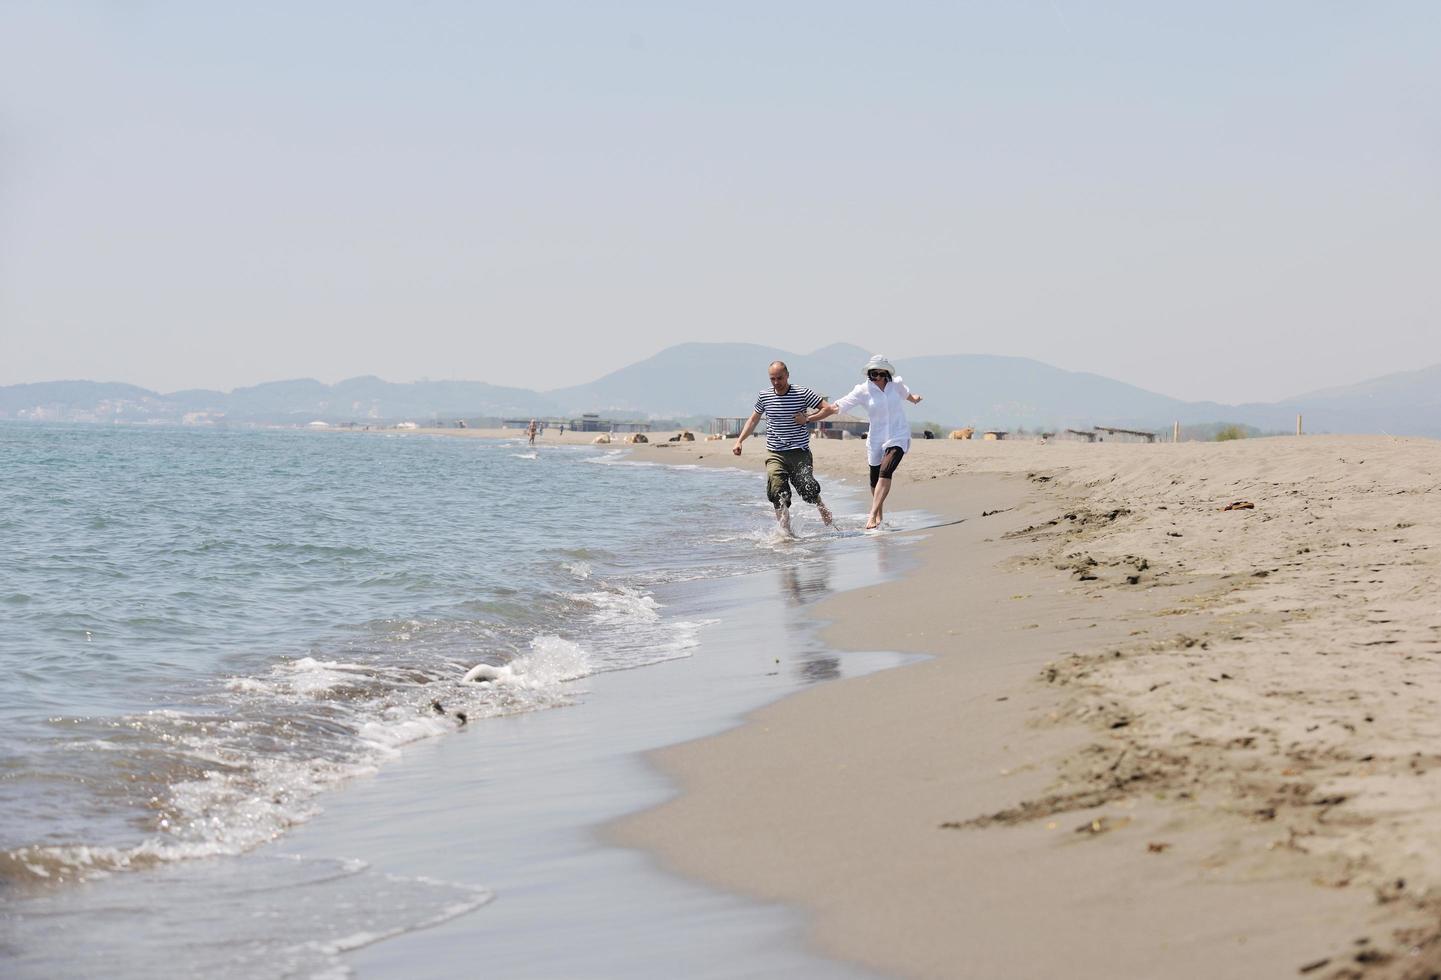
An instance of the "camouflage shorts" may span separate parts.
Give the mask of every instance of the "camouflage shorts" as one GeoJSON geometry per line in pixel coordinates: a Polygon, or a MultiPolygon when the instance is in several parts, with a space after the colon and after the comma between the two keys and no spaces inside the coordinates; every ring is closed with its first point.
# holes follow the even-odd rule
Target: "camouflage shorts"
{"type": "Polygon", "coordinates": [[[791,503],[791,485],[806,503],[817,503],[822,489],[814,477],[812,453],[807,449],[790,450],[770,450],[766,459],[767,481],[767,497],[776,508],[788,508],[791,503]]]}

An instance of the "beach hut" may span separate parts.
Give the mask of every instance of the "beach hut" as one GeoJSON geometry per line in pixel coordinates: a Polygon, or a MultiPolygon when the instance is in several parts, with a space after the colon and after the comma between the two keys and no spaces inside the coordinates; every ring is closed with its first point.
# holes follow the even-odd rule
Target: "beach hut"
{"type": "Polygon", "coordinates": [[[857,437],[865,435],[869,430],[869,420],[846,414],[839,414],[815,424],[817,433],[821,438],[838,439],[844,438],[848,434],[857,437]]]}
{"type": "Polygon", "coordinates": [[[651,422],[629,421],[619,421],[603,418],[598,413],[585,413],[578,419],[563,420],[551,419],[544,420],[547,426],[566,426],[575,432],[650,432],[652,427],[651,422]]]}
{"type": "Polygon", "coordinates": [[[1080,442],[1091,443],[1096,441],[1097,435],[1094,431],[1082,430],[1067,428],[1056,433],[1055,438],[1057,441],[1080,442]]]}
{"type": "MultiPolygon", "coordinates": [[[[749,417],[714,417],[711,422],[709,428],[711,435],[717,435],[723,438],[734,438],[738,436],[748,418],[749,417]]],[[[757,427],[757,433],[763,432],[765,428],[763,420],[757,427]]]]}
{"type": "Polygon", "coordinates": [[[1100,426],[1095,426],[1096,441],[1101,442],[1138,443],[1155,443],[1157,438],[1156,433],[1152,432],[1100,426]]]}
{"type": "Polygon", "coordinates": [[[1008,438],[1008,432],[1005,430],[988,430],[984,432],[982,437],[984,441],[1000,441],[1008,438]]]}

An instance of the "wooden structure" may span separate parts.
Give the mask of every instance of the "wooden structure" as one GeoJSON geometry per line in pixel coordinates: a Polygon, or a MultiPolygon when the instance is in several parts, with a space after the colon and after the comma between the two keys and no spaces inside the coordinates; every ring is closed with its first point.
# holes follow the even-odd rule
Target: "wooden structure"
{"type": "MultiPolygon", "coordinates": [[[[619,421],[602,418],[597,413],[585,413],[579,419],[555,418],[536,419],[541,430],[562,428],[576,432],[650,432],[652,427],[651,422],[627,421],[619,421]]],[[[531,420],[504,419],[501,425],[506,428],[527,428],[531,420]]]]}
{"type": "MultiPolygon", "coordinates": [[[[716,417],[712,419],[709,429],[709,434],[719,436],[723,438],[734,438],[738,436],[749,416],[742,417],[716,417]]],[[[757,433],[764,432],[765,427],[763,418],[756,431],[757,433]]]]}
{"type": "Polygon", "coordinates": [[[847,433],[857,437],[862,436],[869,432],[870,424],[868,420],[844,414],[839,414],[815,423],[815,430],[821,438],[840,439],[847,433]]]}
{"type": "Polygon", "coordinates": [[[1095,426],[1096,437],[1095,441],[1102,442],[1147,443],[1153,443],[1157,441],[1157,434],[1152,432],[1101,426],[1095,426]]]}

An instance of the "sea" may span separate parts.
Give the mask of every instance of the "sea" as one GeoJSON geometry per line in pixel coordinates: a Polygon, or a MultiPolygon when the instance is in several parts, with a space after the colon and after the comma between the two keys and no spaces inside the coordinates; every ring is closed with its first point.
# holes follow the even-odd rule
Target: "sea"
{"type": "MultiPolygon", "coordinates": [[[[856,488],[827,489],[842,516],[837,532],[801,512],[795,540],[779,535],[755,473],[638,463],[618,448],[393,433],[0,423],[0,972],[13,976],[350,976],[356,951],[448,924],[458,943],[508,897],[500,882],[555,858],[529,852],[527,832],[562,810],[577,827],[664,794],[637,753],[734,724],[745,710],[807,684],[899,662],[894,656],[843,669],[804,621],[803,607],[819,597],[886,577],[874,539],[859,533],[864,497],[856,488]],[[528,774],[483,808],[511,843],[491,861],[408,868],[306,845],[306,840],[353,841],[340,826],[386,827],[384,853],[415,836],[399,805],[374,795],[430,771],[414,759],[444,760],[448,743],[528,774]],[[599,813],[575,803],[574,774],[535,784],[536,759],[584,759],[583,771],[648,785],[599,813]],[[650,713],[645,739],[610,737],[650,713]],[[759,616],[778,625],[748,636],[734,629],[759,616]],[[695,657],[707,664],[665,673],[657,668],[695,657]],[[515,724],[553,711],[562,724],[515,724]],[[584,722],[583,746],[565,741],[584,722]]],[[[757,969],[813,969],[793,921],[757,969]]],[[[634,881],[607,870],[604,888],[660,896],[663,871],[634,864],[634,881]]],[[[458,965],[416,970],[375,957],[369,975],[467,975],[458,965]]],[[[639,957],[613,974],[666,976],[673,967],[639,957]]],[[[776,917],[746,917],[731,903],[727,917],[742,934],[776,917]]],[[[549,876],[552,904],[565,905],[562,873],[549,876]]],[[[409,798],[456,790],[448,780],[412,791],[409,798]]],[[[525,948],[509,955],[549,973],[525,948]]],[[[606,905],[604,889],[574,907],[606,905]]],[[[510,917],[531,914],[513,900],[510,917]]]]}

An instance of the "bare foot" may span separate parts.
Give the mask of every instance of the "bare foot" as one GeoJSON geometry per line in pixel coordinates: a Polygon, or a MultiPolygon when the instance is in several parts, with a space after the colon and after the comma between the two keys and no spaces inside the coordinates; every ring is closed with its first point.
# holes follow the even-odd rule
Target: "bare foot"
{"type": "Polygon", "coordinates": [[[875,529],[880,526],[881,521],[878,519],[871,519],[866,525],[866,530],[870,530],[875,529]]]}

